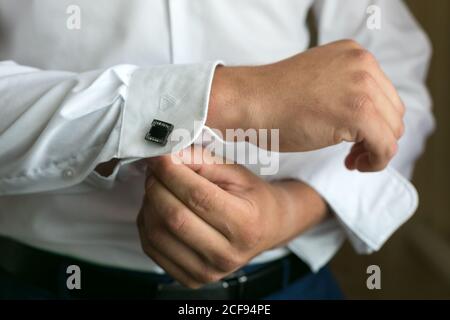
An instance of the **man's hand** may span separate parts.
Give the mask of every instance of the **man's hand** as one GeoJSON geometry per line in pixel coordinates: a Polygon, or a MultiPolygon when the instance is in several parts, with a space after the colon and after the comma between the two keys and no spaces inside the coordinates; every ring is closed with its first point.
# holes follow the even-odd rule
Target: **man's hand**
{"type": "Polygon", "coordinates": [[[206,283],[219,280],[244,265],[252,258],[263,251],[281,245],[324,218],[327,212],[324,202],[312,189],[297,181],[289,181],[270,184],[259,178],[240,165],[222,164],[212,164],[190,165],[174,163],[169,156],[149,159],[149,177],[146,183],[146,193],[142,207],[138,217],[138,224],[143,250],[168,273],[182,284],[195,289],[206,283]]]}
{"type": "Polygon", "coordinates": [[[312,49],[277,63],[254,67],[221,67],[217,69],[213,83],[207,122],[209,126],[224,131],[228,128],[253,128],[280,129],[280,151],[298,152],[317,149],[347,141],[355,143],[345,163],[348,168],[363,171],[375,171],[383,169],[395,154],[397,149],[397,141],[403,133],[403,122],[404,106],[394,87],[371,54],[353,41],[343,40],[312,49]]]}

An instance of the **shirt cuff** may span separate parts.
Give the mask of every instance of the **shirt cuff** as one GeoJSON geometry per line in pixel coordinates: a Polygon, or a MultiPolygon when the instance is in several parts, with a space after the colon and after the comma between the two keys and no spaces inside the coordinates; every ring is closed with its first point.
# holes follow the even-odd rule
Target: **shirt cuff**
{"type": "Polygon", "coordinates": [[[341,247],[345,240],[345,233],[335,218],[330,218],[307,231],[300,236],[289,242],[288,247],[290,250],[307,264],[313,272],[319,271],[322,267],[328,263],[341,247]]]}
{"type": "Polygon", "coordinates": [[[221,63],[218,61],[200,64],[157,66],[137,69],[132,74],[123,112],[122,124],[117,157],[121,159],[144,158],[167,154],[181,150],[191,144],[202,131],[206,121],[210,92],[215,68],[221,63]],[[154,119],[172,124],[174,128],[165,146],[144,140],[146,133],[150,130],[151,124],[154,119]]]}
{"type": "Polygon", "coordinates": [[[344,143],[343,144],[321,150],[322,156],[315,158],[322,160],[309,162],[298,177],[317,191],[328,203],[353,246],[358,253],[369,253],[380,249],[387,240],[416,210],[418,203],[418,195],[412,184],[395,170],[389,167],[380,172],[368,173],[347,170],[344,165],[344,159],[350,148],[350,144],[344,143]]]}

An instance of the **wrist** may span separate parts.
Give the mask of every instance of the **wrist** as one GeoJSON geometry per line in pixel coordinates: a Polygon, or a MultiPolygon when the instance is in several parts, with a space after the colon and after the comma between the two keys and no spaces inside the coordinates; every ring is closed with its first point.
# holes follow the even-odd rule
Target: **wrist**
{"type": "Polygon", "coordinates": [[[259,122],[256,118],[256,115],[260,115],[256,110],[258,104],[259,98],[257,94],[257,77],[256,67],[228,67],[220,66],[216,68],[213,80],[209,102],[207,120],[206,122],[209,127],[219,129],[224,135],[226,129],[238,129],[259,128],[259,122]]]}
{"type": "Polygon", "coordinates": [[[284,244],[326,219],[329,215],[328,207],[324,199],[312,188],[303,182],[295,180],[274,181],[272,184],[276,191],[276,198],[278,202],[278,209],[277,214],[282,224],[280,229],[281,235],[279,236],[280,244],[284,244]]]}
{"type": "MultiPolygon", "coordinates": [[[[294,236],[293,233],[293,220],[292,216],[295,211],[293,200],[291,195],[284,181],[277,181],[269,184],[272,189],[272,197],[274,203],[272,207],[274,221],[271,225],[272,234],[271,237],[271,245],[269,249],[281,246],[294,236]]],[[[300,199],[295,200],[299,201],[300,199]]]]}

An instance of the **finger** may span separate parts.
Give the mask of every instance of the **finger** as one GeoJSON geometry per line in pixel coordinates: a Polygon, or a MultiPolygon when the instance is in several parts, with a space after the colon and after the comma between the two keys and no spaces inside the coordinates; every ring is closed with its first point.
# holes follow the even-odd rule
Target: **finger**
{"type": "Polygon", "coordinates": [[[161,220],[165,222],[165,227],[178,239],[191,248],[201,256],[212,264],[218,266],[222,265],[222,253],[227,253],[231,251],[231,245],[227,238],[221,233],[192,212],[158,181],[156,181],[151,193],[148,197],[155,214],[159,216],[161,220]]]}
{"type": "Polygon", "coordinates": [[[225,191],[215,184],[209,181],[192,170],[188,167],[182,164],[177,164],[172,161],[170,157],[162,157],[159,159],[149,161],[149,166],[155,176],[163,185],[191,210],[209,224],[227,236],[229,231],[228,224],[238,219],[232,213],[237,211],[235,197],[225,191]]]}
{"type": "Polygon", "coordinates": [[[402,117],[396,109],[392,102],[377,82],[374,80],[370,82],[373,87],[371,91],[372,93],[371,98],[377,110],[382,116],[385,120],[391,129],[395,137],[398,139],[403,135],[403,124],[402,117]]]}
{"type": "Polygon", "coordinates": [[[164,256],[163,254],[149,246],[146,250],[146,252],[152,260],[160,266],[164,271],[181,284],[190,288],[200,288],[203,284],[195,279],[187,273],[179,266],[174,263],[169,259],[164,256]]]}
{"type": "Polygon", "coordinates": [[[384,169],[395,154],[397,150],[397,141],[389,127],[389,126],[377,112],[370,112],[365,120],[361,122],[362,141],[364,148],[369,154],[356,162],[356,169],[362,172],[380,171],[380,170],[384,169]]]}
{"type": "Polygon", "coordinates": [[[372,69],[372,74],[375,80],[392,104],[397,112],[400,114],[400,117],[403,117],[405,111],[405,107],[395,87],[381,68],[377,61],[377,67],[372,69]]]}
{"type": "Polygon", "coordinates": [[[245,167],[234,163],[229,163],[225,159],[212,155],[207,148],[189,147],[180,152],[178,155],[183,163],[198,174],[204,177],[208,180],[220,186],[223,184],[228,185],[231,183],[239,185],[240,184],[245,185],[251,183],[251,179],[255,176],[245,167]]]}
{"type": "Polygon", "coordinates": [[[186,274],[187,274],[200,283],[205,283],[218,281],[224,275],[217,269],[199,256],[196,252],[168,232],[159,232],[157,235],[158,241],[149,244],[155,248],[155,249],[164,254],[164,256],[176,265],[184,270],[186,274]]]}
{"type": "Polygon", "coordinates": [[[345,160],[345,165],[347,169],[352,170],[356,169],[356,161],[358,157],[364,153],[368,153],[364,146],[363,142],[356,142],[352,147],[350,152],[347,156],[345,160]]]}
{"type": "Polygon", "coordinates": [[[160,252],[155,249],[149,244],[146,233],[142,228],[138,228],[142,247],[143,251],[156,263],[169,274],[169,275],[182,284],[191,288],[198,288],[202,284],[189,275],[180,267],[171,261],[160,252]]]}
{"type": "Polygon", "coordinates": [[[360,48],[355,48],[357,49],[352,51],[352,55],[356,55],[365,59],[361,60],[364,64],[364,68],[367,70],[377,83],[390,101],[394,107],[395,111],[396,110],[402,118],[405,110],[404,105],[397,91],[392,83],[382,69],[378,61],[374,55],[369,52],[365,50],[360,48]]]}

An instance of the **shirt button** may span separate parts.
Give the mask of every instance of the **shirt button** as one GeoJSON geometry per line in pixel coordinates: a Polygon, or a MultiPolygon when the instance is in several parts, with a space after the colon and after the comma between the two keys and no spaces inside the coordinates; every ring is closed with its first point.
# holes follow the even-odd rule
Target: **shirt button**
{"type": "Polygon", "coordinates": [[[63,177],[63,178],[68,179],[72,178],[74,175],[74,170],[71,168],[68,168],[64,169],[62,173],[63,177]]]}

